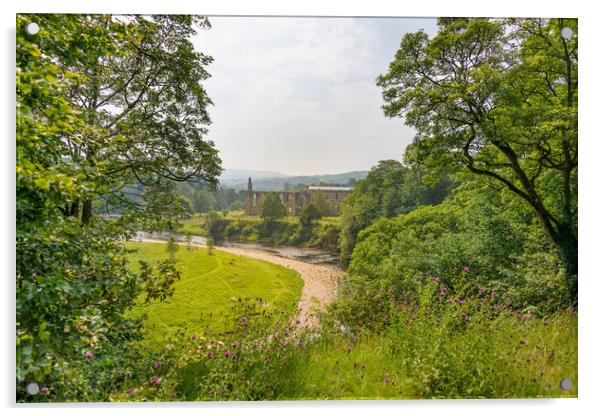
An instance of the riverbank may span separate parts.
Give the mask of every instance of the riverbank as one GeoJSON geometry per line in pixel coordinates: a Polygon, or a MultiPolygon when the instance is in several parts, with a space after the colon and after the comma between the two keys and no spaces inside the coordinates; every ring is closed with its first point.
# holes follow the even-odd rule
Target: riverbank
{"type": "MultiPolygon", "coordinates": [[[[343,274],[342,270],[334,265],[326,264],[317,264],[288,257],[272,250],[262,249],[257,245],[246,247],[241,243],[234,245],[217,245],[215,249],[231,254],[265,261],[294,270],[299,273],[304,282],[299,303],[299,310],[295,319],[299,320],[299,327],[312,328],[317,327],[318,321],[315,312],[323,308],[335,299],[336,293],[337,281],[343,274]]],[[[139,234],[134,241],[145,242],[166,242],[162,239],[145,237],[139,234]]],[[[191,242],[191,246],[202,247],[207,247],[201,237],[197,237],[191,242]]]]}

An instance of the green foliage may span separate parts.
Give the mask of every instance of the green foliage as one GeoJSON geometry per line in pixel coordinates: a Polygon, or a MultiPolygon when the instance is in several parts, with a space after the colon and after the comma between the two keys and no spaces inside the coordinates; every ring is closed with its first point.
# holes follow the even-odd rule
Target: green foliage
{"type": "Polygon", "coordinates": [[[572,301],[577,301],[577,96],[578,44],[576,19],[519,19],[448,18],[439,20],[439,33],[431,39],[422,31],[405,35],[387,73],[379,77],[377,84],[383,88],[385,114],[390,117],[404,117],[405,123],[417,130],[414,142],[416,159],[423,165],[435,170],[448,169],[464,170],[498,184],[524,200],[538,217],[543,230],[557,249],[563,264],[572,301]],[[570,27],[575,35],[569,40],[560,37],[561,27],[570,27]]]}
{"type": "Polygon", "coordinates": [[[211,194],[207,190],[198,191],[193,193],[193,205],[195,213],[203,213],[213,211],[215,206],[215,202],[211,194]]]}
{"type": "Polygon", "coordinates": [[[235,200],[237,201],[232,202],[229,207],[228,207],[230,211],[239,211],[244,210],[245,206],[243,202],[239,200],[235,200]]]}
{"type": "Polygon", "coordinates": [[[325,213],[313,202],[304,208],[301,212],[299,216],[299,221],[303,228],[307,228],[311,226],[312,222],[323,217],[325,213]]]}
{"type": "Polygon", "coordinates": [[[274,221],[281,218],[286,217],[287,211],[278,194],[273,192],[267,194],[263,202],[261,209],[261,217],[264,222],[268,228],[272,225],[274,221]]]}
{"type": "Polygon", "coordinates": [[[214,211],[210,211],[205,217],[204,222],[204,228],[208,236],[211,237],[214,242],[220,242],[224,240],[226,228],[228,224],[228,220],[218,213],[214,211]]]}
{"type": "Polygon", "coordinates": [[[132,236],[136,227],[161,227],[169,223],[171,215],[180,211],[170,181],[180,179],[183,171],[214,181],[220,170],[214,145],[203,140],[202,124],[208,123],[205,107],[209,102],[199,82],[208,75],[203,68],[209,59],[194,52],[188,39],[194,32],[191,18],[185,16],[119,19],[104,15],[17,15],[16,74],[17,78],[16,245],[16,401],[103,401],[118,381],[130,378],[138,357],[130,347],[140,336],[138,320],[125,317],[137,298],[166,299],[178,275],[170,264],[146,265],[135,273],[127,265],[127,253],[119,241],[132,236]],[[102,213],[108,207],[122,206],[122,216],[116,220],[93,215],[93,210],[102,213]],[[43,394],[28,396],[24,387],[32,380],[49,389],[43,394]],[[190,122],[174,125],[174,111],[191,110],[190,122]],[[138,206],[124,196],[136,188],[146,206],[138,206]],[[27,35],[25,26],[32,21],[41,25],[38,35],[27,35]],[[172,48],[161,47],[160,38],[172,44],[172,48]]]}
{"type": "Polygon", "coordinates": [[[192,201],[188,197],[180,195],[177,200],[181,207],[181,208],[184,212],[184,217],[190,217],[194,212],[193,205],[192,201]]]}
{"type": "Polygon", "coordinates": [[[320,218],[325,216],[332,215],[332,207],[330,203],[322,191],[317,191],[312,194],[312,204],[317,208],[318,214],[320,218]]]}
{"type": "Polygon", "coordinates": [[[409,168],[394,160],[379,161],[377,166],[372,168],[366,178],[357,182],[352,193],[343,200],[341,220],[342,228],[340,241],[341,251],[341,258],[345,263],[349,262],[359,232],[371,224],[379,218],[390,218],[396,215],[408,212],[420,205],[440,203],[450,191],[451,183],[443,173],[432,185],[428,186],[423,184],[422,174],[418,168],[409,168]]]}

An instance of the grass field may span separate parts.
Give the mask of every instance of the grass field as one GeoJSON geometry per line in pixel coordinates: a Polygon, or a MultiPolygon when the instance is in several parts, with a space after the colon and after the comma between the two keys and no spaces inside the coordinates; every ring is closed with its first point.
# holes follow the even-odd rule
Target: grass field
{"type": "MultiPolygon", "coordinates": [[[[181,272],[181,280],[176,283],[174,295],[163,302],[156,301],[148,305],[141,305],[132,312],[135,317],[146,315],[147,319],[144,323],[145,338],[143,342],[147,348],[163,345],[165,337],[183,329],[201,334],[209,330],[215,331],[223,328],[225,322],[232,314],[232,307],[239,302],[239,298],[252,297],[261,297],[272,307],[287,310],[292,313],[295,309],[303,286],[303,281],[295,271],[270,263],[230,254],[215,249],[210,256],[205,248],[197,248],[193,252],[181,245],[176,254],[177,267],[181,272]]],[[[132,267],[138,267],[138,259],[152,263],[167,257],[166,244],[158,243],[140,243],[128,242],[126,247],[137,250],[130,255],[132,267]]]]}

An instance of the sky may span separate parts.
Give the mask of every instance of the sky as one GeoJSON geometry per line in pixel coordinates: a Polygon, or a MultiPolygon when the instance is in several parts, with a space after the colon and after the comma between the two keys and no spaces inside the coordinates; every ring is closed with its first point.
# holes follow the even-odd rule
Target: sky
{"type": "Polygon", "coordinates": [[[404,34],[423,29],[431,36],[436,32],[436,19],[418,18],[312,18],[290,17],[209,17],[212,29],[199,31],[193,40],[196,49],[213,57],[215,61],[207,67],[211,77],[204,84],[214,104],[209,110],[212,118],[208,139],[215,141],[225,169],[245,169],[274,171],[294,175],[329,174],[357,170],[368,170],[381,159],[401,159],[405,145],[411,142],[414,132],[399,119],[388,119],[383,115],[381,91],[375,82],[376,76],[386,72],[404,34]]]}

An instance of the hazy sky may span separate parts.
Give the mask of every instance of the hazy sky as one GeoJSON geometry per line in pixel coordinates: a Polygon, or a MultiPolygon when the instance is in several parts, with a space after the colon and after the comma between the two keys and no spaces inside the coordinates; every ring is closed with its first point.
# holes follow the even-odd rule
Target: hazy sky
{"type": "Polygon", "coordinates": [[[413,130],[404,126],[402,120],[385,118],[380,107],[382,103],[380,90],[375,84],[375,77],[385,72],[397,49],[404,33],[416,31],[421,28],[432,36],[436,30],[435,19],[383,18],[296,18],[212,17],[210,30],[201,30],[193,41],[197,49],[214,57],[215,61],[208,69],[212,76],[205,84],[214,105],[210,110],[213,122],[209,135],[219,150],[225,168],[271,170],[291,174],[319,174],[368,169],[381,159],[401,159],[403,148],[413,137],[413,130]]]}

